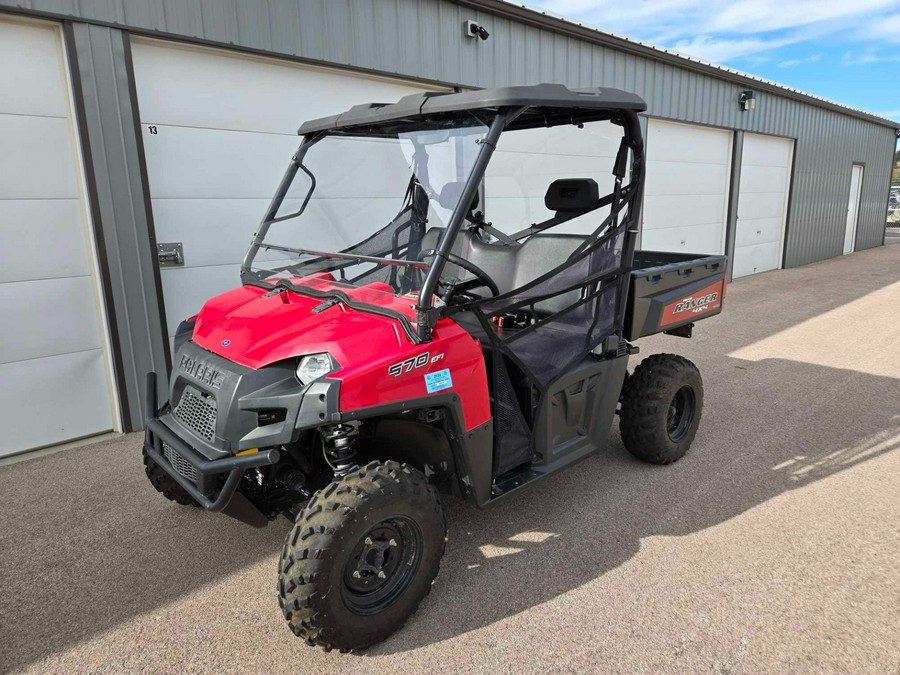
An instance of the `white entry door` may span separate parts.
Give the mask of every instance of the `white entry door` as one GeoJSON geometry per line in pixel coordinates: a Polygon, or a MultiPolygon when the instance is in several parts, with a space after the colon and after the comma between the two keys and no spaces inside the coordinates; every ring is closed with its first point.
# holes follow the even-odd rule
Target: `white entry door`
{"type": "Polygon", "coordinates": [[[87,211],[60,29],[52,24],[0,19],[0,317],[0,457],[111,430],[117,425],[109,363],[109,353],[87,211]]]}
{"type": "Polygon", "coordinates": [[[689,253],[720,254],[724,252],[733,137],[731,131],[651,119],[648,126],[647,155],[641,246],[644,250],[671,251],[689,253]]]}
{"type": "Polygon", "coordinates": [[[792,139],[749,133],[745,133],[744,137],[739,186],[738,209],[732,276],[734,278],[780,268],[782,255],[789,194],[794,142],[792,139]]]}
{"type": "Polygon", "coordinates": [[[852,164],[851,180],[848,204],[843,254],[848,254],[854,250],[859,214],[861,191],[864,169],[862,165],[852,164]]]}
{"type": "Polygon", "coordinates": [[[206,299],[240,285],[239,266],[259,222],[299,142],[297,129],[304,120],[337,114],[356,104],[393,101],[426,88],[422,85],[246,55],[153,40],[133,40],[133,61],[157,243],[180,243],[183,248],[183,266],[160,268],[170,341],[180,321],[196,313],[206,299]]]}

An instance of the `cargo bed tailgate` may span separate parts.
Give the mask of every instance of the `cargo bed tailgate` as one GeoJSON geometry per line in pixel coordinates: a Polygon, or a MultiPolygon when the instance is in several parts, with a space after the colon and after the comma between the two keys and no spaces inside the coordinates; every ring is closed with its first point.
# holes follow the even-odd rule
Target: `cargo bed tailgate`
{"type": "Polygon", "coordinates": [[[668,252],[636,251],[630,281],[625,326],[625,338],[630,340],[677,328],[720,313],[727,286],[726,276],[727,256],[721,255],[689,254],[668,252]]]}

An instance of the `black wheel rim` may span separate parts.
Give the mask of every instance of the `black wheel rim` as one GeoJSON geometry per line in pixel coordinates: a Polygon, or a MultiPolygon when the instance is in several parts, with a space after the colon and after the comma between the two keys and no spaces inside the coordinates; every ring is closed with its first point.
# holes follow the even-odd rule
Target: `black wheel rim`
{"type": "Polygon", "coordinates": [[[678,442],[684,438],[688,431],[694,418],[696,402],[694,390],[688,385],[684,385],[676,392],[669,406],[668,410],[666,427],[669,438],[674,442],[678,442]]]}
{"type": "Polygon", "coordinates": [[[354,547],[344,568],[342,592],[345,603],[352,611],[361,614],[373,614],[383,611],[405,592],[415,575],[422,553],[422,536],[415,522],[404,516],[392,516],[377,523],[362,535],[354,547]]]}

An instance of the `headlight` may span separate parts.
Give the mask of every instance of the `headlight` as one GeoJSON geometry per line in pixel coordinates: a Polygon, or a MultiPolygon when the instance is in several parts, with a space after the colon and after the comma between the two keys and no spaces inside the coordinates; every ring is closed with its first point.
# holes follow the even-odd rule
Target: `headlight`
{"type": "Polygon", "coordinates": [[[297,377],[304,386],[315,380],[325,376],[332,372],[338,368],[336,361],[327,353],[320,353],[304,356],[301,360],[296,371],[297,377]]]}

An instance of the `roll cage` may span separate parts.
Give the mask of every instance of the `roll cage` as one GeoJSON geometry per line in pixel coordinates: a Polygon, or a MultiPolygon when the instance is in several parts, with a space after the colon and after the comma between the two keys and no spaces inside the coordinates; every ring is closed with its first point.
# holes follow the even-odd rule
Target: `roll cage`
{"type": "MultiPolygon", "coordinates": [[[[393,105],[371,104],[355,107],[340,115],[307,122],[298,131],[303,138],[268,208],[241,266],[241,276],[244,284],[289,288],[306,295],[338,300],[363,311],[370,311],[397,319],[412,342],[429,342],[433,326],[442,318],[477,306],[484,317],[529,306],[548,298],[578,290],[584,302],[596,297],[601,285],[605,291],[611,278],[625,279],[631,269],[635,242],[637,209],[643,191],[643,150],[637,114],[647,107],[638,96],[613,89],[570,90],[563,85],[542,85],[448,94],[428,93],[405,97],[393,105]],[[606,120],[623,127],[623,138],[613,167],[614,189],[596,202],[592,210],[609,205],[610,215],[570,254],[565,266],[585,259],[614,233],[620,233],[616,268],[590,273],[562,284],[545,282],[552,272],[518,290],[459,307],[435,306],[433,297],[465,224],[479,227],[470,210],[502,132],[587,123],[606,120]],[[473,116],[488,128],[440,240],[432,251],[433,263],[427,264],[421,259],[428,195],[414,174],[410,183],[407,206],[413,225],[392,223],[392,250],[397,252],[400,229],[415,230],[418,221],[419,231],[405,235],[405,259],[380,257],[365,248],[366,241],[336,253],[268,244],[264,240],[271,225],[303,213],[316,186],[316,177],[302,163],[310,148],[327,136],[383,137],[420,130],[439,129],[473,116]],[[325,290],[292,284],[289,280],[267,281],[266,274],[251,270],[256,255],[262,248],[340,261],[327,267],[330,271],[365,261],[392,266],[391,281],[395,281],[400,268],[405,276],[413,269],[426,272],[415,304],[416,322],[414,330],[407,316],[388,307],[354,303],[338,289],[325,290]],[[298,170],[306,173],[312,183],[297,212],[279,216],[279,210],[298,170]],[[631,155],[631,180],[623,187],[629,151],[631,155]]],[[[567,221],[571,216],[562,213],[510,235],[496,234],[502,243],[514,243],[567,221]]],[[[628,283],[619,283],[614,325],[621,337],[628,283]]]]}

